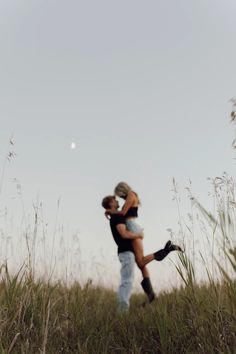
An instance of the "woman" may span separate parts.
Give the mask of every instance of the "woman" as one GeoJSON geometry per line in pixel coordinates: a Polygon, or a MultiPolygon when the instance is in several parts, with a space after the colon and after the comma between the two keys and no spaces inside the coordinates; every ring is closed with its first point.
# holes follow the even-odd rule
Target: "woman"
{"type": "MultiPolygon", "coordinates": [[[[114,191],[115,195],[125,200],[125,202],[122,208],[118,213],[125,216],[126,220],[126,226],[129,231],[136,233],[143,233],[143,229],[138,225],[136,221],[138,216],[138,208],[140,204],[139,198],[136,192],[134,192],[128,184],[124,182],[119,182],[114,191]]],[[[141,238],[132,241],[133,247],[134,249],[136,262],[141,271],[144,278],[149,278],[149,271],[145,265],[144,260],[143,243],[141,238]]]]}

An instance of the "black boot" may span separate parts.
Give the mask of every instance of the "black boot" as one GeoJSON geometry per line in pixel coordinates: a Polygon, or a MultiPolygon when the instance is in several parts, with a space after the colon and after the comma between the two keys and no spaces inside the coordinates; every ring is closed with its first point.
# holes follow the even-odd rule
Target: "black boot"
{"type": "Polygon", "coordinates": [[[173,244],[170,240],[166,243],[165,248],[165,249],[169,251],[169,252],[174,251],[178,251],[183,252],[183,251],[180,246],[173,244]]]}
{"type": "Polygon", "coordinates": [[[183,252],[180,246],[175,245],[169,240],[166,244],[164,248],[154,253],[154,257],[157,261],[161,261],[162,260],[172,251],[178,251],[183,252]]]}
{"type": "Polygon", "coordinates": [[[170,252],[164,249],[162,249],[154,253],[154,256],[155,260],[160,261],[164,259],[169,253],[170,252]]]}
{"type": "Polygon", "coordinates": [[[150,303],[155,299],[155,293],[154,293],[150,279],[150,278],[147,277],[142,280],[141,285],[143,289],[147,296],[150,303]]]}

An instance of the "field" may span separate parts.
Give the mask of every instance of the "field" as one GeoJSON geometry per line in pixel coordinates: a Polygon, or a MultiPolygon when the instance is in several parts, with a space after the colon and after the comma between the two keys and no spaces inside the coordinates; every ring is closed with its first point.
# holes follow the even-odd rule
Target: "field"
{"type": "Polygon", "coordinates": [[[234,353],[236,346],[236,283],[226,278],[221,285],[213,284],[198,286],[191,283],[181,289],[161,294],[155,302],[150,305],[142,306],[144,299],[143,295],[133,295],[131,302],[131,309],[128,314],[120,315],[116,313],[116,299],[114,293],[103,288],[94,287],[89,282],[82,289],[78,283],[68,288],[59,283],[52,285],[39,280],[35,281],[22,271],[14,277],[10,277],[6,268],[2,268],[3,279],[0,285],[0,309],[1,313],[0,330],[1,353],[82,353],[86,354],[99,353],[222,353],[234,353]]]}

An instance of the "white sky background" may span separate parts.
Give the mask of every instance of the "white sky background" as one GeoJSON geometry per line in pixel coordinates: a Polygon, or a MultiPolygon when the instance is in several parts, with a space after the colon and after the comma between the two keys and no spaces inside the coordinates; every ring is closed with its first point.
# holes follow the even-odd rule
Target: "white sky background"
{"type": "MultiPolygon", "coordinates": [[[[230,106],[228,101],[236,92],[236,78],[235,74],[236,52],[235,1],[204,0],[128,1],[22,1],[0,0],[0,149],[2,164],[7,150],[8,139],[13,133],[17,157],[7,166],[0,204],[1,213],[7,205],[9,218],[13,218],[14,230],[19,227],[22,215],[22,207],[16,192],[15,178],[20,181],[25,208],[27,215],[33,215],[32,203],[38,198],[43,203],[45,224],[54,229],[58,198],[62,197],[58,217],[58,225],[64,225],[64,243],[75,231],[79,231],[80,252],[84,265],[84,276],[94,278],[95,263],[100,263],[105,282],[110,282],[112,272],[114,284],[119,279],[116,249],[100,204],[103,197],[113,192],[114,186],[121,180],[128,182],[139,194],[142,201],[140,212],[140,223],[145,227],[146,237],[144,242],[146,252],[150,252],[162,246],[168,238],[167,228],[177,228],[177,211],[172,199],[172,179],[174,175],[182,190],[192,179],[194,192],[201,201],[210,204],[207,194],[210,188],[207,177],[219,175],[226,170],[231,174],[235,174],[234,153],[230,146],[234,133],[233,128],[228,121],[230,106]],[[73,150],[69,149],[72,141],[78,146],[73,150]]],[[[164,264],[153,264],[149,267],[154,280],[160,286],[164,286],[173,280],[175,272],[169,261],[164,264]]],[[[17,247],[15,242],[19,236],[17,231],[11,231],[12,247],[17,247]]],[[[188,211],[189,205],[186,197],[182,207],[188,211]]],[[[6,236],[6,230],[3,222],[2,229],[6,236]]],[[[56,234],[56,247],[59,239],[56,234]]],[[[170,259],[177,260],[173,254],[170,259]]],[[[52,238],[50,231],[47,237],[52,238]]]]}

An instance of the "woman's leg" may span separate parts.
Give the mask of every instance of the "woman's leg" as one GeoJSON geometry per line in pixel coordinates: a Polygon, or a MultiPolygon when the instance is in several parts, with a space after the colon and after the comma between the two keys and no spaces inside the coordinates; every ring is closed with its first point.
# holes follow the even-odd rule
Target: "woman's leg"
{"type": "Polygon", "coordinates": [[[141,285],[148,298],[149,302],[152,302],[155,298],[155,294],[153,290],[148,269],[145,265],[154,259],[154,255],[150,255],[146,256],[143,255],[143,243],[141,239],[135,239],[137,240],[133,240],[133,246],[135,253],[135,258],[136,262],[140,269],[142,273],[143,279],[141,283],[141,285]]]}
{"type": "Polygon", "coordinates": [[[136,262],[142,273],[143,278],[149,278],[150,276],[148,269],[145,265],[145,263],[143,259],[144,258],[143,249],[143,243],[141,239],[136,239],[138,240],[134,240],[133,245],[133,246],[135,253],[135,258],[136,262]]]}
{"type": "Polygon", "coordinates": [[[132,241],[133,246],[135,255],[136,262],[138,266],[142,271],[143,267],[144,269],[146,265],[147,264],[155,259],[154,256],[154,254],[150,254],[146,256],[144,256],[143,248],[143,244],[142,239],[136,239],[132,241]]]}

